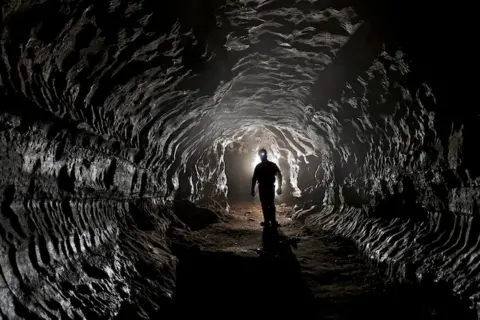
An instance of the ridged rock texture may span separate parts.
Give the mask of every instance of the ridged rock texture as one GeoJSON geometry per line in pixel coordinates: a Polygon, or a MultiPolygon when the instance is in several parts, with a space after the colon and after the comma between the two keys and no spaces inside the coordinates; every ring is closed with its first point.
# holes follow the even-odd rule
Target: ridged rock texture
{"type": "Polygon", "coordinates": [[[454,292],[471,299],[474,307],[479,300],[480,237],[478,228],[480,159],[475,153],[478,116],[451,102],[445,83],[448,48],[440,49],[444,22],[430,11],[420,11],[408,2],[302,1],[232,1],[184,0],[180,1],[6,0],[1,3],[0,90],[0,200],[0,315],[5,318],[107,318],[128,314],[147,318],[159,312],[174,290],[176,257],[172,254],[170,235],[184,230],[187,212],[195,213],[194,207],[171,205],[175,199],[212,203],[228,209],[227,160],[232,149],[244,151],[247,170],[259,146],[267,146],[284,171],[286,192],[299,208],[296,216],[310,227],[327,229],[351,238],[372,258],[391,266],[392,276],[415,281],[426,279],[451,283],[454,292]],[[182,210],[183,218],[174,211],[182,210]]]}

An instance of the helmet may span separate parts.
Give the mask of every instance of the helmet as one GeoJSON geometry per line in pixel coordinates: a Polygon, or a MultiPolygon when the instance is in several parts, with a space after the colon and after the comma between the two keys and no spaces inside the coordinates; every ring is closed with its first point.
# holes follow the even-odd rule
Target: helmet
{"type": "Polygon", "coordinates": [[[262,158],[266,158],[267,157],[267,153],[266,149],[263,148],[258,151],[258,155],[262,158]]]}

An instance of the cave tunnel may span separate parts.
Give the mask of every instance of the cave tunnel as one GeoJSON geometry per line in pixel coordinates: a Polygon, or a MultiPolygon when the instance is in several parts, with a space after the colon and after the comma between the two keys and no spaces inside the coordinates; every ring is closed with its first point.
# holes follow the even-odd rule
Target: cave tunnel
{"type": "Polygon", "coordinates": [[[460,35],[468,37],[458,20],[470,21],[449,4],[392,0],[229,0],[129,1],[3,0],[1,4],[0,83],[0,319],[178,319],[183,316],[222,318],[250,316],[307,319],[477,319],[480,309],[480,210],[480,155],[476,152],[479,122],[475,100],[468,100],[468,80],[458,75],[461,62],[470,63],[460,35]],[[278,164],[283,176],[282,193],[274,197],[279,228],[263,228],[259,197],[249,194],[258,148],[267,148],[270,160],[278,164]]]}

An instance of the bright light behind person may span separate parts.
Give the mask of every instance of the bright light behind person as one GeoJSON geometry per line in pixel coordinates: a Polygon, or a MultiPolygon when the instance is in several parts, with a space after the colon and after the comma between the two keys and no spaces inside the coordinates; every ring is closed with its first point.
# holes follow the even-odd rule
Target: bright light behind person
{"type": "MultiPolygon", "coordinates": [[[[260,153],[255,153],[254,157],[252,159],[252,175],[255,168],[261,161],[260,157],[266,156],[265,155],[264,151],[260,153]]],[[[273,162],[278,165],[278,158],[277,158],[271,154],[269,154],[268,159],[269,161],[273,162]]],[[[275,190],[279,189],[278,188],[278,180],[276,177],[275,182],[275,190]]],[[[276,197],[279,195],[275,194],[276,197]]]]}
{"type": "Polygon", "coordinates": [[[256,194],[255,187],[257,186],[263,214],[264,220],[261,225],[265,227],[276,227],[279,225],[276,219],[275,190],[278,196],[282,194],[282,189],[283,177],[280,169],[276,163],[268,160],[267,151],[263,148],[258,151],[258,155],[261,161],[255,166],[252,178],[251,189],[250,193],[254,198],[256,194]]]}

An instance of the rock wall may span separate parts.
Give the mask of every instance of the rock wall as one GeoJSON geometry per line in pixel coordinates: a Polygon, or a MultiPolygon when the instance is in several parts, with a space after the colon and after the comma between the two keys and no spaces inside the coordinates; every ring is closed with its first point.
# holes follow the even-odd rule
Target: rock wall
{"type": "Polygon", "coordinates": [[[62,122],[30,121],[24,117],[3,113],[0,120],[0,166],[2,170],[0,181],[1,196],[0,243],[1,256],[0,269],[0,308],[2,316],[9,319],[78,318],[111,318],[119,314],[148,318],[160,311],[160,306],[168,301],[174,287],[175,258],[166,242],[166,232],[182,225],[175,217],[172,209],[168,209],[149,192],[147,171],[135,164],[133,151],[82,130],[61,126],[62,122]]]}
{"type": "MultiPolygon", "coordinates": [[[[287,169],[289,188],[301,206],[323,205],[321,212],[309,211],[308,225],[326,228],[353,238],[375,260],[386,262],[406,279],[430,278],[448,281],[457,292],[477,302],[477,229],[479,158],[476,148],[479,117],[458,100],[462,92],[455,92],[455,104],[448,96],[452,86],[446,86],[441,74],[455,66],[443,40],[447,24],[441,16],[410,2],[310,1],[203,1],[185,0],[170,3],[154,1],[8,1],[1,2],[0,42],[0,165],[1,233],[0,313],[7,318],[101,318],[132,314],[146,318],[157,313],[172,291],[175,260],[169,249],[170,235],[185,223],[197,226],[198,221],[187,214],[195,208],[166,202],[180,198],[198,201],[215,201],[227,208],[226,148],[234,141],[245,141],[254,148],[265,143],[287,169]]],[[[210,211],[208,221],[216,220],[210,211]]]]}
{"type": "Polygon", "coordinates": [[[319,227],[353,239],[370,258],[387,268],[391,277],[405,281],[429,281],[442,282],[450,286],[455,294],[471,302],[471,306],[479,311],[478,266],[480,235],[478,215],[478,174],[471,150],[464,142],[467,126],[471,134],[475,122],[461,110],[447,122],[442,107],[445,101],[438,101],[430,86],[422,85],[414,91],[401,84],[406,82],[404,76],[410,73],[406,64],[401,64],[407,69],[399,69],[388,63],[399,57],[386,55],[378,60],[381,68],[370,68],[364,76],[359,77],[358,82],[342,92],[341,98],[329,112],[336,112],[344,104],[366,105],[367,109],[378,108],[374,114],[381,117],[382,122],[373,123],[370,118],[342,114],[343,127],[339,136],[358,139],[347,142],[340,140],[332,148],[337,147],[330,182],[321,205],[309,211],[298,211],[297,216],[311,228],[319,227]],[[371,77],[372,72],[380,72],[384,77],[371,77]]]}

